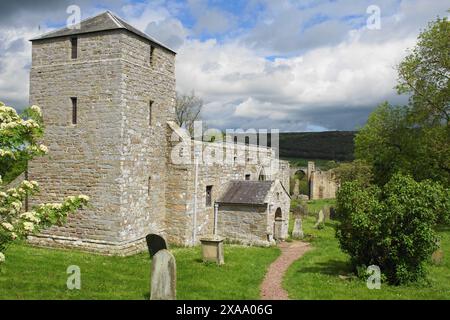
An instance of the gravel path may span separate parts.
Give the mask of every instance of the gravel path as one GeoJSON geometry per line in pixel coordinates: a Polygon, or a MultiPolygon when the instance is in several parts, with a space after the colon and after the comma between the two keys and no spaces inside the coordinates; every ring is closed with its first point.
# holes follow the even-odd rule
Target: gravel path
{"type": "Polygon", "coordinates": [[[282,253],[270,266],[260,289],[261,300],[288,300],[288,294],[282,287],[283,277],[288,268],[292,263],[300,258],[304,253],[310,249],[309,243],[299,241],[295,241],[290,243],[286,242],[282,242],[279,246],[282,253]]]}

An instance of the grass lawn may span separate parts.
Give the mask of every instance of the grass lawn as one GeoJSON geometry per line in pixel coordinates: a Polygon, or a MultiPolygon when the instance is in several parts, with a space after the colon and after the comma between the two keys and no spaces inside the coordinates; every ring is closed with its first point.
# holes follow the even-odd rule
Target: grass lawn
{"type": "Polygon", "coordinates": [[[382,284],[380,290],[369,290],[364,281],[357,279],[341,280],[338,275],[348,275],[350,271],[348,262],[350,258],[340,250],[338,243],[334,236],[336,222],[325,222],[325,229],[319,230],[313,228],[316,218],[310,216],[305,219],[303,224],[305,235],[312,235],[311,241],[313,249],[305,254],[302,258],[296,261],[288,270],[284,279],[283,286],[288,291],[290,299],[450,299],[450,228],[438,230],[444,255],[443,260],[439,265],[428,265],[428,277],[426,283],[398,287],[382,284]]]}
{"type": "MultiPolygon", "coordinates": [[[[148,253],[144,253],[129,257],[108,257],[74,251],[36,248],[23,244],[18,244],[10,247],[7,252],[7,259],[0,272],[0,299],[149,299],[150,270],[150,259],[148,253]],[[68,277],[66,270],[69,265],[78,265],[81,270],[81,290],[67,290],[66,283],[68,277]]],[[[278,248],[260,248],[225,245],[225,265],[220,267],[214,264],[206,264],[201,261],[201,247],[189,248],[171,248],[177,262],[177,299],[259,299],[259,288],[269,264],[276,259],[280,252],[278,248]]]]}

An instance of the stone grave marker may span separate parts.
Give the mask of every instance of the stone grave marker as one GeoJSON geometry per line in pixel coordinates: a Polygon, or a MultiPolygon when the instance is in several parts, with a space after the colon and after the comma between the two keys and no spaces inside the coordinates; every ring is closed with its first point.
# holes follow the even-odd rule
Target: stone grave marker
{"type": "Polygon", "coordinates": [[[150,256],[152,257],[159,251],[163,249],[167,249],[167,244],[164,238],[158,235],[154,234],[149,234],[146,236],[146,240],[150,256]]]}
{"type": "Polygon", "coordinates": [[[305,236],[304,235],[302,228],[302,222],[301,218],[296,218],[294,224],[294,226],[292,234],[292,238],[297,239],[301,239],[305,236]]]}
{"type": "Polygon", "coordinates": [[[322,209],[321,209],[318,214],[318,219],[314,227],[317,228],[322,224],[324,223],[324,213],[322,209]]]}
{"type": "Polygon", "coordinates": [[[176,262],[174,256],[166,249],[162,249],[153,255],[152,264],[151,289],[150,300],[176,300],[176,262]]]}

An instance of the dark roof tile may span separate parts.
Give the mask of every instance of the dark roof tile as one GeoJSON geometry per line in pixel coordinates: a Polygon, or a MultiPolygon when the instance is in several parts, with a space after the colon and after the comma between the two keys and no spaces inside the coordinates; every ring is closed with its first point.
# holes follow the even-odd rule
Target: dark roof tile
{"type": "Polygon", "coordinates": [[[55,38],[60,37],[73,36],[75,35],[102,31],[123,29],[133,33],[154,43],[175,53],[175,51],[169,47],[163,44],[141,31],[132,26],[120,18],[108,11],[106,11],[96,16],[89,18],[85,20],[81,21],[79,29],[71,29],[67,27],[41,35],[41,36],[31,39],[33,41],[55,38]]]}

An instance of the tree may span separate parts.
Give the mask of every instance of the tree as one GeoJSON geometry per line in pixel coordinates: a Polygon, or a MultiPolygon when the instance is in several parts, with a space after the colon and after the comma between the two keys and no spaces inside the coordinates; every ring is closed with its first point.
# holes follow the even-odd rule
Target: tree
{"type": "MultiPolygon", "coordinates": [[[[29,212],[24,212],[23,205],[25,198],[37,194],[39,190],[38,182],[25,180],[18,187],[9,189],[5,191],[0,191],[0,264],[5,261],[4,253],[10,243],[16,240],[25,238],[28,234],[39,232],[42,228],[65,222],[68,214],[87,205],[89,198],[83,195],[69,197],[61,203],[43,204],[33,207],[29,212]]],[[[0,102],[0,159],[4,162],[27,159],[46,154],[48,150],[46,146],[38,143],[43,134],[42,115],[39,107],[33,106],[27,109],[21,117],[16,111],[0,102]]],[[[0,175],[0,185],[2,179],[0,175]]]]}
{"type": "Polygon", "coordinates": [[[200,115],[203,105],[203,100],[195,95],[192,91],[190,95],[177,93],[175,110],[176,114],[176,122],[180,127],[185,128],[193,137],[194,127],[194,122],[200,120],[200,115]]]}
{"type": "Polygon", "coordinates": [[[348,182],[355,181],[360,185],[364,187],[368,187],[372,183],[373,179],[372,167],[363,160],[356,160],[350,163],[343,163],[333,169],[334,174],[337,182],[341,184],[348,182]]]}
{"type": "Polygon", "coordinates": [[[360,130],[355,139],[355,156],[373,166],[375,182],[380,185],[385,183],[397,172],[409,173],[418,181],[428,179],[439,181],[446,186],[450,186],[450,128],[449,124],[450,92],[450,24],[446,18],[436,20],[429,24],[428,28],[420,34],[417,45],[398,67],[399,83],[396,88],[399,94],[410,93],[410,99],[407,106],[391,106],[387,102],[380,105],[370,116],[366,125],[360,130]]]}
{"type": "Polygon", "coordinates": [[[355,181],[344,183],[338,192],[337,201],[337,217],[340,223],[337,227],[336,235],[342,249],[350,255],[354,270],[364,269],[371,265],[378,265],[390,284],[402,284],[418,280],[425,275],[424,264],[438,247],[438,237],[433,229],[439,221],[448,221],[450,212],[450,190],[443,188],[440,184],[427,180],[417,183],[412,177],[399,174],[395,174],[388,183],[381,187],[374,185],[365,188],[355,181]]]}
{"type": "Polygon", "coordinates": [[[400,64],[398,68],[399,79],[399,83],[396,88],[400,94],[406,93],[411,94],[410,103],[412,110],[412,115],[418,123],[439,124],[445,123],[448,127],[450,119],[450,24],[446,16],[445,18],[439,18],[429,24],[428,28],[419,35],[417,45],[410,53],[400,64]]]}

